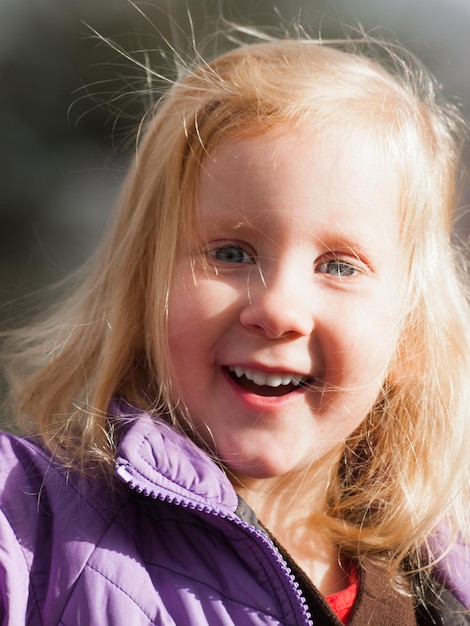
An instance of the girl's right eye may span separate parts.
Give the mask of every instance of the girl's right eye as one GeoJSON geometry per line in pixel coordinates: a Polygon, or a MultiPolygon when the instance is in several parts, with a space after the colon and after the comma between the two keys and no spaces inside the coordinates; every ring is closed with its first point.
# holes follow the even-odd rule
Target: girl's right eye
{"type": "Polygon", "coordinates": [[[218,262],[233,264],[243,264],[247,263],[252,264],[254,261],[253,256],[249,254],[241,247],[235,244],[227,244],[209,249],[208,253],[211,258],[218,262]]]}

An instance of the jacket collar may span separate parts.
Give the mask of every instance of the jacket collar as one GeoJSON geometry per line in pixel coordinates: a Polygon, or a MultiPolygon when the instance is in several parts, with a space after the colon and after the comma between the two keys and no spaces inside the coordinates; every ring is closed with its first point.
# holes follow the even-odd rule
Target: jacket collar
{"type": "Polygon", "coordinates": [[[161,419],[139,412],[123,401],[113,403],[112,412],[119,421],[126,420],[129,425],[119,444],[115,470],[118,477],[132,488],[147,495],[179,504],[228,516],[233,516],[238,506],[238,497],[226,475],[207,454],[184,435],[161,419]]]}

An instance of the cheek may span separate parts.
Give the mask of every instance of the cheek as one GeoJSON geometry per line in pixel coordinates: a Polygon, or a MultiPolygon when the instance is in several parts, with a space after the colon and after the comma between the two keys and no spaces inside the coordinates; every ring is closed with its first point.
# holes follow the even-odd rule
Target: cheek
{"type": "Polygon", "coordinates": [[[235,295],[227,289],[222,289],[216,281],[206,277],[195,280],[191,272],[188,271],[175,277],[174,283],[169,295],[168,308],[168,328],[170,352],[174,368],[181,369],[180,361],[193,363],[210,349],[213,342],[225,329],[233,323],[233,312],[235,308],[235,295]]]}
{"type": "Polygon", "coordinates": [[[341,341],[342,347],[336,354],[336,358],[343,363],[344,373],[347,372],[352,382],[355,380],[359,383],[365,384],[378,380],[383,381],[390,363],[394,357],[397,343],[397,313],[372,311],[368,314],[363,309],[360,316],[351,317],[348,323],[343,324],[341,341]]]}
{"type": "Polygon", "coordinates": [[[204,307],[200,292],[197,287],[189,272],[180,273],[175,276],[170,292],[168,302],[168,328],[170,344],[178,345],[182,343],[192,335],[198,325],[205,316],[204,307]]]}
{"type": "Polygon", "coordinates": [[[169,297],[169,321],[194,316],[202,319],[222,313],[238,296],[238,289],[213,276],[204,275],[202,268],[199,272],[199,276],[188,267],[177,273],[173,281],[169,297]]]}

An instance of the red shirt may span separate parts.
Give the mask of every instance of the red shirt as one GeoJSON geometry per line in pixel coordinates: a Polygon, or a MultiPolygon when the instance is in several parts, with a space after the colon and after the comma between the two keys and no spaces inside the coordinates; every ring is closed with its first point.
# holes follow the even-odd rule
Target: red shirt
{"type": "Polygon", "coordinates": [[[357,596],[359,582],[355,566],[351,566],[351,568],[348,580],[348,587],[338,592],[325,597],[331,608],[337,615],[343,624],[347,624],[357,596]]]}

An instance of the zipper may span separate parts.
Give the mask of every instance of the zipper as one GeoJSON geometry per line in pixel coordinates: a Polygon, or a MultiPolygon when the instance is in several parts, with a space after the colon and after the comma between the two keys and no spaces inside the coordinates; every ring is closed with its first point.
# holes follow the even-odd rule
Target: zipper
{"type": "Polygon", "coordinates": [[[296,622],[296,626],[314,626],[307,604],[299,585],[287,564],[277,548],[266,534],[240,518],[231,511],[226,512],[208,506],[201,497],[200,502],[196,496],[193,501],[189,499],[171,492],[161,487],[156,491],[154,483],[134,471],[132,465],[122,458],[117,458],[116,463],[116,474],[129,488],[148,497],[155,499],[227,520],[247,532],[262,546],[270,561],[276,569],[280,569],[287,582],[287,589],[289,594],[293,594],[295,600],[294,604],[296,617],[302,620],[296,622]]]}

